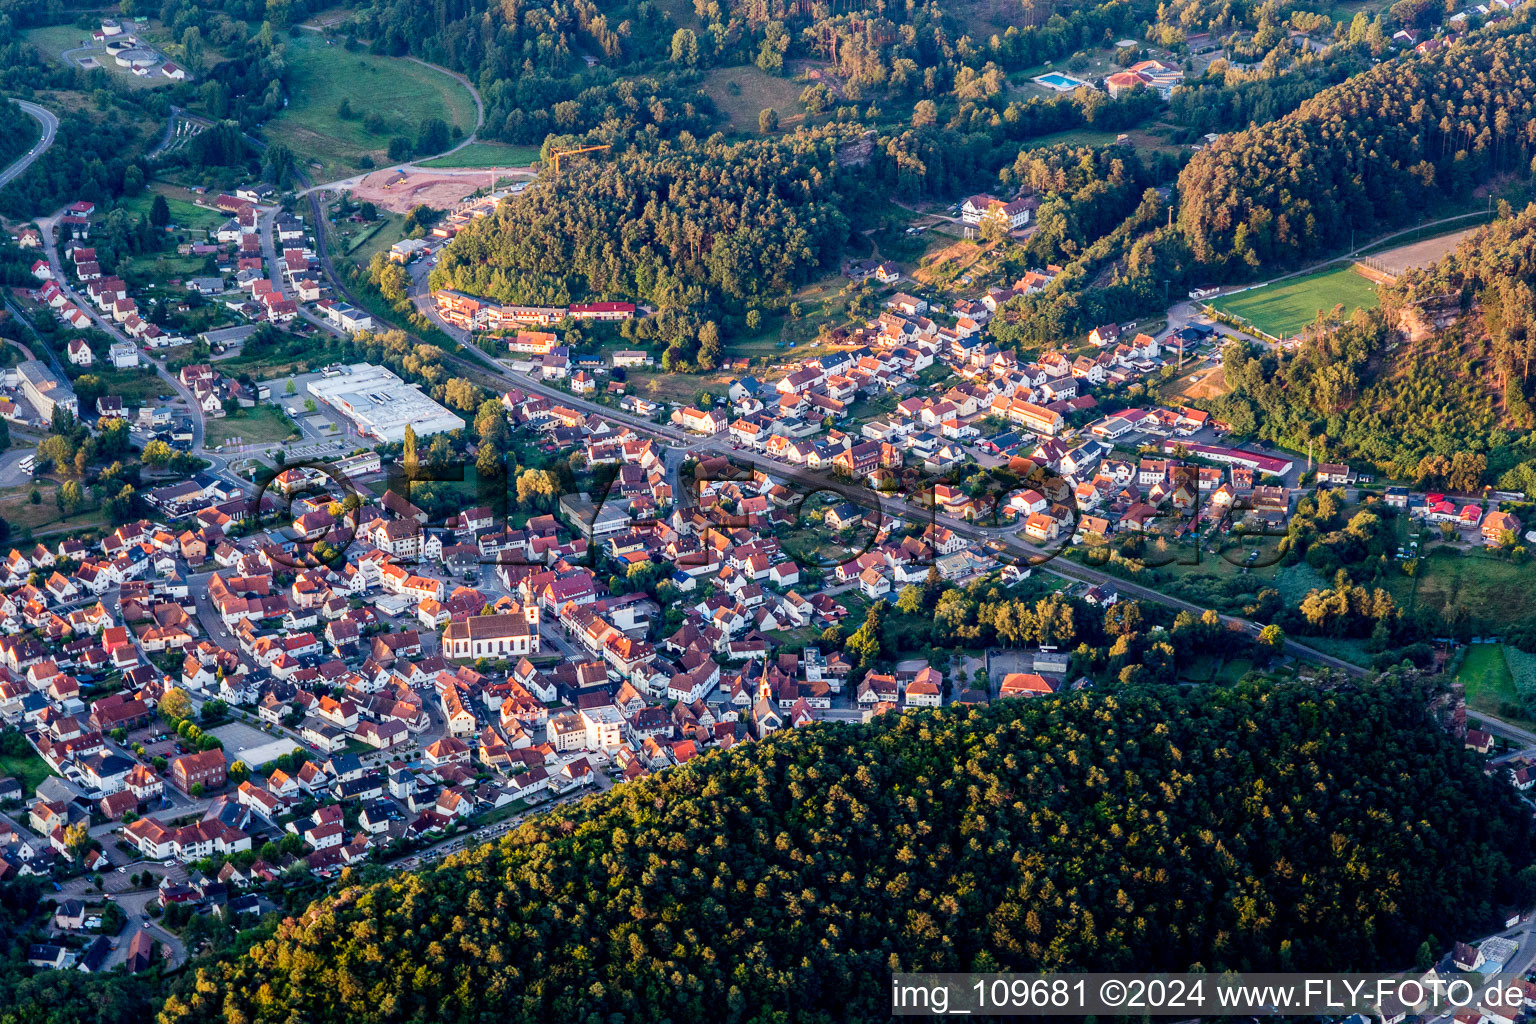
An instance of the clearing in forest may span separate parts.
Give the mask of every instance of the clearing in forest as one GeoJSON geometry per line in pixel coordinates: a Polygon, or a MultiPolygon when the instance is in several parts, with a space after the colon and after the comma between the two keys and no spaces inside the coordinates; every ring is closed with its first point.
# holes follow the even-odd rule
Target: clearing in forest
{"type": "Polygon", "coordinates": [[[790,78],[772,76],[752,65],[715,69],[706,75],[702,89],[729,120],[732,128],[739,131],[757,133],[759,129],[758,117],[762,110],[772,108],[778,113],[781,130],[803,120],[803,111],[798,98],[805,84],[790,78]]]}
{"type": "Polygon", "coordinates": [[[380,168],[390,162],[387,155],[391,137],[417,138],[422,120],[437,117],[464,135],[474,130],[476,121],[474,97],[460,82],[441,71],[407,59],[350,50],[315,33],[303,32],[286,40],[289,103],[265,126],[264,133],[271,141],[284,143],[302,160],[319,162],[322,168],[320,180],[343,177],[357,170],[364,155],[380,168]],[[341,116],[340,109],[344,99],[350,109],[347,117],[341,116]]]}

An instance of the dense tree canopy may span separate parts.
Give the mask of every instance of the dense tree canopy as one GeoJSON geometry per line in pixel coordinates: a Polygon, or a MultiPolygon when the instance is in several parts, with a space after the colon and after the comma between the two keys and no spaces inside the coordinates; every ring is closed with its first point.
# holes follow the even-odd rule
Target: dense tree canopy
{"type": "Polygon", "coordinates": [[[201,969],[166,1005],[162,1022],[599,1020],[768,1020],[790,1009],[798,1021],[885,1019],[890,971],[1059,968],[1363,968],[1404,965],[1427,935],[1471,935],[1492,924],[1497,904],[1528,895],[1533,824],[1511,789],[1484,773],[1427,715],[1428,688],[1408,678],[1390,686],[1122,692],[885,717],[866,727],[823,724],[698,760],[524,825],[498,843],[458,855],[433,870],[340,890],[239,959],[201,969]]]}
{"type": "Polygon", "coordinates": [[[1507,35],[1481,33],[1428,54],[1385,62],[1315,96],[1283,118],[1228,135],[1194,156],[1179,176],[1179,224],[1197,260],[1234,273],[1320,253],[1347,243],[1354,229],[1363,233],[1410,219],[1438,198],[1459,196],[1494,172],[1527,170],[1536,146],[1536,119],[1531,115],[1536,86],[1529,69],[1536,60],[1536,39],[1523,24],[1507,35]]]}
{"type": "Polygon", "coordinates": [[[602,159],[563,167],[560,179],[526,191],[460,233],[444,251],[432,278],[434,286],[453,287],[511,302],[558,303],[603,297],[635,297],[659,306],[685,306],[716,298],[739,299],[764,293],[779,294],[834,264],[849,227],[839,208],[833,140],[797,136],[792,141],[696,142],[617,152],[602,159]]]}

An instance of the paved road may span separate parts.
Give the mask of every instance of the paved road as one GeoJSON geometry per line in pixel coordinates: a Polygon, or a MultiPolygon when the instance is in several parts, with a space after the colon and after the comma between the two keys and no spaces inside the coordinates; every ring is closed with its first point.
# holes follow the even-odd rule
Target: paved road
{"type": "Polygon", "coordinates": [[[27,114],[42,124],[43,134],[39,142],[0,173],[0,187],[5,186],[25,172],[38,158],[52,146],[58,126],[58,119],[54,114],[45,108],[27,101],[15,100],[14,102],[27,114]]]}
{"type": "Polygon", "coordinates": [[[213,462],[215,471],[222,469],[222,461],[204,450],[205,430],[202,412],[191,391],[182,384],[178,377],[168,372],[161,363],[143,354],[142,348],[113,321],[102,316],[89,298],[78,293],[69,285],[58,247],[57,226],[63,210],[49,217],[37,219],[45,250],[55,281],[66,296],[88,316],[96,326],[105,332],[115,341],[125,341],[140,350],[142,361],[153,367],[158,375],[186,405],[193,428],[193,439],[191,453],[213,462]]]}
{"type": "MultiPolygon", "coordinates": [[[[419,268],[410,293],[417,308],[463,346],[460,351],[447,354],[450,361],[473,369],[482,380],[490,375],[493,388],[511,386],[550,397],[569,407],[591,412],[696,454],[723,454],[781,478],[788,478],[812,487],[838,483],[834,477],[795,467],[743,450],[735,450],[725,435],[703,439],[667,425],[661,425],[620,410],[586,400],[507,368],[475,345],[466,332],[449,327],[436,315],[424,274],[419,268]]],[[[1008,553],[1037,562],[1055,553],[1010,536],[1015,527],[983,528],[902,502],[884,500],[864,487],[840,487],[854,503],[879,509],[905,520],[943,525],[970,539],[999,541],[1008,553]]],[[[1138,598],[1197,613],[1207,610],[1201,606],[1058,557],[1038,565],[1044,572],[1093,585],[1110,583],[1119,591],[1138,598]]],[[[336,293],[357,305],[334,269],[325,244],[323,211],[316,192],[309,194],[323,271],[336,293]]],[[[1287,640],[1284,652],[1354,676],[1365,675],[1368,670],[1293,640],[1287,640]]],[[[1223,615],[1222,621],[1255,637],[1264,626],[1238,616],[1223,615]]]]}
{"type": "Polygon", "coordinates": [[[268,276],[279,295],[285,298],[293,298],[286,281],[283,265],[279,263],[275,227],[275,219],[281,208],[275,206],[262,208],[258,218],[259,238],[268,276]]]}

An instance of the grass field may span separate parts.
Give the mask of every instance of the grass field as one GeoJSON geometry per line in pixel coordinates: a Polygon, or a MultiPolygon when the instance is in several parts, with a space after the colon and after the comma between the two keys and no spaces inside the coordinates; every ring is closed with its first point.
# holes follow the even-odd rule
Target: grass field
{"type": "Polygon", "coordinates": [[[1463,684],[1469,709],[1498,715],[1501,705],[1518,700],[1513,677],[1505,658],[1503,644],[1472,644],[1468,649],[1456,678],[1463,684]]]}
{"type": "Polygon", "coordinates": [[[1027,140],[1022,144],[1024,149],[1042,148],[1058,144],[1065,144],[1075,146],[1108,146],[1114,144],[1120,133],[1109,131],[1099,131],[1084,129],[1078,129],[1038,136],[1027,140]]]}
{"type": "Polygon", "coordinates": [[[1212,655],[1203,655],[1196,658],[1181,670],[1180,679],[1188,682],[1200,684],[1209,683],[1234,684],[1255,667],[1251,660],[1242,658],[1227,660],[1212,655]]]}
{"type": "MultiPolygon", "coordinates": [[[[1536,694],[1536,654],[1528,653],[1512,646],[1504,646],[1504,658],[1508,669],[1511,674],[1516,703],[1525,709],[1531,705],[1529,695],[1536,694]]],[[[1527,722],[1530,716],[1526,713],[1518,719],[1523,722],[1527,722]]],[[[1506,714],[1498,717],[1510,717],[1506,714]]]]}
{"type": "Polygon", "coordinates": [[[732,376],[724,373],[704,374],[672,374],[631,369],[628,374],[631,385],[630,392],[650,401],[665,401],[692,405],[699,391],[707,391],[713,394],[723,394],[732,376]]]}
{"type": "Polygon", "coordinates": [[[978,276],[984,277],[991,272],[992,261],[988,258],[998,246],[995,242],[978,243],[967,239],[952,242],[942,249],[930,254],[923,266],[914,271],[911,277],[919,283],[936,288],[943,288],[954,284],[964,277],[969,277],[973,280],[967,286],[975,283],[978,276]]]}
{"type": "Polygon", "coordinates": [[[386,250],[393,244],[403,238],[404,215],[380,211],[380,223],[365,225],[352,237],[346,239],[346,244],[342,247],[343,257],[365,267],[376,253],[386,250]]]}
{"type": "Polygon", "coordinates": [[[168,285],[172,280],[183,280],[203,274],[207,267],[207,258],[200,256],[180,256],[173,251],[154,254],[146,254],[121,260],[116,271],[132,286],[142,287],[154,284],[168,285]]]}
{"type": "Polygon", "coordinates": [[[283,441],[295,433],[296,429],[283,412],[275,406],[259,405],[253,408],[239,410],[237,414],[220,419],[209,419],[205,425],[206,443],[210,446],[226,444],[239,437],[241,444],[269,444],[283,441]]]}
{"type": "Polygon", "coordinates": [[[101,510],[89,504],[67,518],[58,509],[55,497],[59,486],[55,481],[42,477],[29,485],[0,489],[0,517],[10,524],[13,531],[56,532],[66,529],[78,532],[102,525],[106,520],[101,510]],[[34,505],[30,500],[30,493],[34,488],[39,492],[40,500],[34,505]]]}
{"type": "Polygon", "coordinates": [[[803,86],[792,79],[771,76],[752,65],[717,69],[706,76],[702,89],[715,103],[736,130],[754,133],[758,132],[758,116],[763,109],[772,108],[778,112],[781,128],[804,119],[798,98],[803,86]]]}
{"type": "Polygon", "coordinates": [[[1438,549],[1420,560],[1415,578],[1401,577],[1393,581],[1391,589],[1398,603],[1410,608],[1415,604],[1425,604],[1443,615],[1450,607],[1459,607],[1467,613],[1475,633],[1493,633],[1511,623],[1529,622],[1536,618],[1536,566],[1528,562],[1523,565],[1479,554],[1453,555],[1440,554],[1438,549]]]}
{"type": "Polygon", "coordinates": [[[150,212],[156,194],[165,195],[174,227],[185,231],[202,231],[218,227],[228,218],[219,211],[199,206],[191,201],[191,193],[185,188],[160,182],[156,182],[137,196],[121,200],[122,206],[130,211],[147,216],[150,212]]]}
{"type": "Polygon", "coordinates": [[[422,162],[420,166],[432,168],[504,168],[529,166],[538,162],[540,146],[520,146],[494,142],[485,142],[476,140],[458,151],[449,155],[422,162]]]}
{"type": "Polygon", "coordinates": [[[118,370],[99,361],[90,368],[90,373],[102,381],[108,394],[122,396],[125,404],[130,407],[159,404],[159,395],[171,393],[171,387],[150,368],[118,370]]]}
{"type": "Polygon", "coordinates": [[[0,776],[8,776],[16,778],[21,783],[25,797],[32,796],[37,786],[53,773],[46,763],[34,752],[29,749],[26,753],[14,755],[0,754],[0,776]]]}
{"type": "Polygon", "coordinates": [[[829,528],[802,516],[802,524],[784,534],[780,541],[784,550],[797,564],[818,567],[827,572],[870,547],[869,531],[860,532],[856,530],[850,536],[853,547],[846,546],[838,542],[837,537],[829,528]]]}
{"type": "Polygon", "coordinates": [[[1343,305],[1346,315],[1357,308],[1374,308],[1379,302],[1375,285],[1346,266],[1276,283],[1214,300],[1209,305],[1215,310],[1242,319],[1259,331],[1276,338],[1291,337],[1314,320],[1319,311],[1331,311],[1338,305],[1343,305]]]}
{"type": "Polygon", "coordinates": [[[320,163],[323,177],[340,177],[358,170],[358,159],[366,154],[380,167],[388,163],[387,150],[391,136],[415,136],[422,120],[435,116],[467,133],[475,127],[475,105],[469,90],[443,73],[408,60],[347,51],[341,45],[330,45],[316,34],[304,33],[287,41],[290,104],[265,126],[268,139],[286,144],[303,159],[320,163]],[[380,131],[370,132],[364,122],[369,114],[383,119],[380,131]],[[345,120],[337,114],[342,99],[348,100],[355,116],[345,120]]]}
{"type": "Polygon", "coordinates": [[[1213,680],[1219,683],[1236,684],[1255,667],[1249,659],[1239,659],[1225,661],[1213,680]]]}
{"type": "Polygon", "coordinates": [[[1301,642],[1326,654],[1363,667],[1369,667],[1372,661],[1373,655],[1367,648],[1366,641],[1358,638],[1340,637],[1318,637],[1309,636],[1301,638],[1301,642]]]}

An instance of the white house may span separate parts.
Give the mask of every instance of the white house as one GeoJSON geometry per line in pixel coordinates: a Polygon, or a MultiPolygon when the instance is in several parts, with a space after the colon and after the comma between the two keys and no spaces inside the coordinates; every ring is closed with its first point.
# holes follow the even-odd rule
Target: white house
{"type": "Polygon", "coordinates": [[[139,367],[139,355],[137,347],[133,343],[126,341],[116,341],[110,346],[109,357],[114,367],[118,369],[127,369],[139,367]]]}

